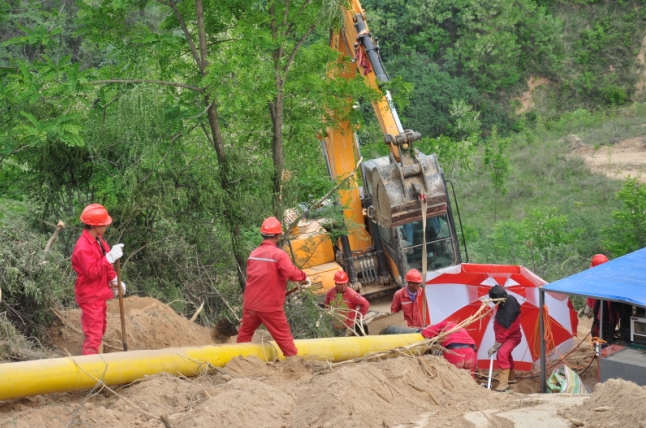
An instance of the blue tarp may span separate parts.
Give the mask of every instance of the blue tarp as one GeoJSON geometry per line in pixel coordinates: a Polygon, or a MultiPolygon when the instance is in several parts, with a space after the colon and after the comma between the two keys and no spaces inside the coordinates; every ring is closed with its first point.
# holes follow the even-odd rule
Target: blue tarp
{"type": "Polygon", "coordinates": [[[646,247],[634,252],[590,269],[554,282],[543,287],[544,290],[576,295],[592,297],[599,299],[623,302],[646,307],[646,247]]]}

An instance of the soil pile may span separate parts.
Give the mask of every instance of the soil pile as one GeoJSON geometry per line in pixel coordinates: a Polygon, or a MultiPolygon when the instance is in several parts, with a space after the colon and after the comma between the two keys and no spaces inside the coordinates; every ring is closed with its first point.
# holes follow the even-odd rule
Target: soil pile
{"type": "Polygon", "coordinates": [[[0,427],[43,427],[90,426],[101,428],[116,426],[149,427],[164,427],[160,417],[165,416],[173,428],[217,427],[355,427],[394,426],[413,423],[423,416],[431,426],[464,427],[473,426],[462,418],[462,413],[489,408],[494,402],[497,408],[514,407],[514,395],[496,393],[479,387],[466,371],[456,369],[440,357],[427,356],[418,358],[405,357],[375,362],[349,364],[330,369],[320,362],[297,359],[275,363],[267,363],[255,358],[233,360],[224,368],[193,379],[176,378],[166,374],[155,375],[115,390],[119,397],[105,390],[91,394],[86,391],[45,396],[8,401],[0,405],[0,427]]]}
{"type": "Polygon", "coordinates": [[[646,427],[646,408],[644,404],[646,400],[646,387],[639,386],[632,382],[619,379],[611,379],[605,382],[597,384],[591,397],[580,406],[564,410],[561,414],[572,421],[576,420],[584,422],[586,427],[604,428],[611,427],[646,427]]]}
{"type": "MultiPolygon", "coordinates": [[[[152,350],[173,347],[209,345],[213,343],[209,329],[190,321],[174,312],[169,306],[149,297],[130,296],[124,299],[127,341],[129,350],[152,350]]],[[[81,330],[80,319],[80,309],[71,309],[59,314],[64,321],[52,327],[49,332],[49,344],[65,354],[65,350],[73,355],[81,355],[84,337],[81,330]]],[[[118,300],[114,299],[108,302],[108,324],[106,333],[104,337],[104,353],[122,351],[120,314],[118,300]]]]}

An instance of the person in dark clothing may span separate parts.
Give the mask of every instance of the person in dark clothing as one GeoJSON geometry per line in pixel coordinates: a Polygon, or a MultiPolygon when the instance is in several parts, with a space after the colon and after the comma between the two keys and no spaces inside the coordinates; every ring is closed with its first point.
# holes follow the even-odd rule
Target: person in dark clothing
{"type": "MultiPolygon", "coordinates": [[[[633,314],[633,306],[628,304],[609,301],[605,300],[603,308],[603,321],[601,318],[601,300],[590,298],[586,300],[585,314],[594,318],[591,330],[592,337],[601,337],[600,332],[600,325],[602,324],[603,331],[602,337],[609,345],[618,340],[622,340],[626,342],[630,342],[630,321],[633,314]]],[[[591,258],[590,268],[594,268],[609,261],[609,260],[604,254],[596,254],[591,258]]]]}
{"type": "Polygon", "coordinates": [[[499,383],[495,390],[502,392],[509,388],[509,382],[515,381],[514,361],[512,355],[513,349],[521,342],[522,334],[520,327],[520,318],[521,310],[520,305],[515,297],[508,295],[503,287],[496,285],[490,289],[488,294],[491,299],[507,299],[497,304],[498,308],[495,316],[494,323],[495,343],[488,351],[488,356],[490,357],[497,352],[497,359],[500,370],[499,379],[499,383]]]}

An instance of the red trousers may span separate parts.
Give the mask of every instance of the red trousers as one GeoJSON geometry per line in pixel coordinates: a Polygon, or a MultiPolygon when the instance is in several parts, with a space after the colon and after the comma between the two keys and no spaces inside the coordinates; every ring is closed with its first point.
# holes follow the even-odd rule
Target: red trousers
{"type": "Polygon", "coordinates": [[[252,336],[261,323],[265,325],[272,337],[279,346],[285,357],[294,356],[298,354],[290,328],[283,310],[268,312],[262,312],[250,310],[243,308],[243,316],[241,325],[238,333],[237,342],[242,343],[251,342],[252,336]]]}
{"type": "Polygon", "coordinates": [[[475,373],[477,365],[477,355],[474,349],[470,348],[459,348],[455,349],[450,349],[452,353],[444,352],[444,358],[450,363],[454,365],[458,368],[463,369],[470,370],[473,377],[475,373]]]}
{"type": "Polygon", "coordinates": [[[514,361],[512,356],[512,352],[515,347],[521,342],[521,338],[512,338],[504,341],[500,347],[497,352],[497,361],[500,369],[504,370],[509,369],[514,369],[514,361]]]}
{"type": "Polygon", "coordinates": [[[92,302],[79,304],[81,311],[81,324],[85,339],[83,345],[83,355],[97,354],[107,327],[107,303],[103,300],[92,302]]]}

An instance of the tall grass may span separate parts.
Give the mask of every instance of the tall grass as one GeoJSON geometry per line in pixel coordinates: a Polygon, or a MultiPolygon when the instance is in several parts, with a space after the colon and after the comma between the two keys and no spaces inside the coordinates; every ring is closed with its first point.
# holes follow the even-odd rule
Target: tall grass
{"type": "Polygon", "coordinates": [[[623,182],[590,172],[582,158],[575,155],[565,138],[572,133],[578,135],[584,143],[594,147],[616,143],[622,140],[646,135],[646,104],[636,104],[632,107],[595,112],[580,110],[565,114],[557,120],[543,123],[539,117],[532,126],[513,136],[507,152],[511,168],[507,183],[507,193],[494,205],[495,190],[489,175],[483,165],[481,151],[474,162],[474,168],[469,171],[461,170],[452,178],[456,185],[463,221],[466,225],[470,259],[475,262],[523,264],[550,281],[581,271],[588,266],[590,256],[599,252],[607,252],[602,243],[602,230],[614,223],[610,214],[621,206],[615,195],[623,182]],[[577,239],[559,241],[539,250],[532,248],[532,240],[525,237],[545,226],[539,221],[527,221],[530,212],[552,210],[555,215],[565,215],[567,220],[562,226],[563,232],[577,239]],[[510,246],[504,251],[500,251],[505,245],[510,246]]]}

